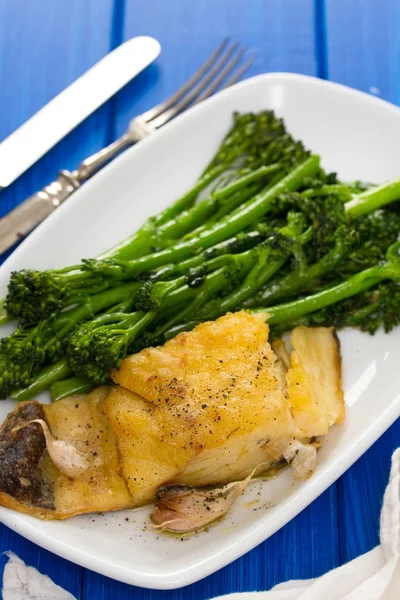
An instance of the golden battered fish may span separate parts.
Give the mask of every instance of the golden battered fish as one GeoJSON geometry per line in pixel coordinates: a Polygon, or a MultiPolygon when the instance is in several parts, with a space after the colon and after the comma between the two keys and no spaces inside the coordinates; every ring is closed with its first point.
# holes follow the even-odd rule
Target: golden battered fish
{"type": "Polygon", "coordinates": [[[106,401],[104,410],[116,434],[125,478],[135,505],[152,501],[158,487],[168,482],[192,486],[223,484],[243,479],[254,470],[265,471],[281,461],[290,442],[297,440],[307,443],[310,438],[326,432],[314,423],[315,403],[330,411],[326,421],[331,425],[342,417],[344,404],[340,384],[340,363],[337,343],[331,330],[309,329],[309,336],[302,346],[296,341],[303,336],[295,330],[291,336],[296,348],[296,360],[288,369],[273,351],[268,341],[269,329],[263,314],[255,316],[243,311],[226,315],[215,321],[199,325],[192,332],[180,334],[160,348],[148,348],[124,360],[119,371],[113,372],[113,380],[121,386],[112,390],[106,401]],[[319,387],[311,385],[313,377],[304,375],[313,357],[310,348],[315,347],[315,357],[320,360],[321,346],[330,341],[329,351],[323,363],[323,369],[330,369],[332,374],[321,379],[319,387]],[[300,403],[293,390],[301,379],[304,398],[309,398],[308,408],[312,407],[310,424],[305,431],[303,422],[292,414],[291,407],[300,403]],[[325,394],[329,386],[330,395],[341,409],[337,416],[331,413],[325,394]]]}
{"type": "Polygon", "coordinates": [[[109,390],[103,386],[87,395],[76,395],[50,405],[42,405],[35,401],[23,402],[8,416],[0,431],[0,504],[31,515],[48,519],[64,519],[80,513],[121,509],[132,506],[132,501],[124,479],[120,473],[119,457],[114,433],[103,413],[102,406],[109,390]],[[42,429],[38,423],[31,423],[37,419],[47,422],[54,437],[68,442],[87,459],[88,467],[77,478],[71,478],[61,472],[50,459],[42,429]]]}
{"type": "MultiPolygon", "coordinates": [[[[120,387],[100,388],[88,395],[73,396],[50,405],[41,405],[35,401],[22,403],[9,415],[0,431],[0,504],[40,517],[61,519],[84,512],[115,510],[144,504],[158,499],[157,519],[161,524],[167,510],[168,516],[179,505],[179,528],[186,522],[183,508],[193,512],[203,496],[188,494],[187,487],[220,486],[245,479],[254,472],[263,472],[286,461],[291,463],[295,478],[305,478],[312,473],[316,458],[315,437],[326,433],[330,426],[344,418],[343,394],[340,385],[340,357],[338,344],[332,329],[296,328],[291,335],[293,351],[290,355],[282,341],[275,342],[272,348],[268,341],[269,329],[262,314],[255,315],[242,311],[200,325],[191,332],[181,334],[160,347],[146,349],[124,360],[119,371],[112,372],[113,381],[120,387]],[[47,425],[64,455],[64,467],[55,459],[44,433],[47,425]],[[65,469],[65,457],[78,457],[79,469],[65,469]]],[[[225,487],[219,497],[220,506],[235,496],[239,487],[225,487]]]]}

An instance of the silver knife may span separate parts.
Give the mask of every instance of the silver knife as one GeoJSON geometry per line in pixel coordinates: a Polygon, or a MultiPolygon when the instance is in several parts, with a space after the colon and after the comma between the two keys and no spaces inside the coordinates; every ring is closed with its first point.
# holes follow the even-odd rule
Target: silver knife
{"type": "MultiPolygon", "coordinates": [[[[159,42],[151,37],[141,36],[127,41],[105,57],[67,88],[0,144],[0,189],[5,188],[83,120],[100,106],[152,62],[157,58],[161,49],[159,42]]],[[[0,221],[0,254],[12,246],[36,226],[79,186],[72,173],[63,170],[58,176],[56,181],[25,201],[0,221]]]]}

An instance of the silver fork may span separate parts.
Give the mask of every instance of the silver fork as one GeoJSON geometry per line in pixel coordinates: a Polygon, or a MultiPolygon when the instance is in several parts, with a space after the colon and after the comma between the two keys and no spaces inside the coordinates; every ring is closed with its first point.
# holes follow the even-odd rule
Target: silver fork
{"type": "Polygon", "coordinates": [[[127,132],[120,138],[105,148],[86,159],[73,171],[61,170],[55,181],[32,196],[0,220],[0,254],[12,246],[35,227],[68,198],[87,180],[122,151],[151,134],[182,112],[212,95],[216,90],[226,88],[238,81],[252,63],[254,57],[236,43],[231,43],[228,39],[223,41],[208,59],[192,77],[174,94],[170,98],[131,120],[127,132]]]}

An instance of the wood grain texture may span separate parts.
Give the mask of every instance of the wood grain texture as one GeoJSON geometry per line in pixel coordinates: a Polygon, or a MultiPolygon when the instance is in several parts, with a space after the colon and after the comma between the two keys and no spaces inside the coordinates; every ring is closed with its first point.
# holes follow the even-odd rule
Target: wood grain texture
{"type": "MultiPolygon", "coordinates": [[[[52,0],[0,0],[0,140],[5,137],[122,40],[140,34],[155,35],[164,46],[160,58],[110,102],[81,125],[0,196],[0,216],[52,179],[59,168],[74,168],[80,160],[123,132],[130,118],[165,98],[184,82],[226,34],[257,51],[257,57],[248,75],[280,70],[318,75],[383,97],[395,103],[400,103],[399,52],[400,4],[395,0],[245,0],[93,0],[60,2],[52,0]]],[[[269,589],[274,584],[288,579],[317,576],[367,550],[378,542],[379,512],[390,466],[390,457],[400,438],[399,421],[333,486],[295,519],[266,542],[231,565],[198,583],[178,591],[160,592],[139,589],[119,583],[80,568],[41,549],[0,525],[0,552],[10,549],[82,600],[175,599],[201,600],[232,591],[269,589]]]]}
{"type": "MultiPolygon", "coordinates": [[[[113,0],[85,0],[84,9],[81,0],[72,0],[68,3],[49,0],[34,2],[27,0],[0,0],[0,140],[2,140],[49,101],[110,51],[112,34],[113,0]]],[[[21,201],[53,180],[60,168],[75,168],[83,158],[102,147],[106,141],[109,134],[110,107],[105,105],[74,130],[37,163],[1,194],[0,203],[0,217],[5,214],[21,201]]]]}
{"type": "Polygon", "coordinates": [[[384,492],[388,482],[391,463],[391,456],[395,449],[399,447],[400,433],[400,419],[355,463],[351,469],[344,474],[338,482],[339,523],[340,559],[342,563],[352,559],[370,550],[379,543],[379,520],[384,492]]]}
{"type": "Polygon", "coordinates": [[[228,0],[150,0],[127,0],[124,22],[124,39],[141,34],[154,35],[162,44],[162,53],[156,62],[124,89],[117,99],[116,122],[116,135],[121,135],[127,126],[129,119],[168,97],[193,74],[225,37],[229,37],[256,52],[256,58],[246,77],[269,71],[292,71],[311,75],[316,74],[316,61],[314,37],[314,16],[312,0],[228,0]]]}
{"type": "Polygon", "coordinates": [[[329,79],[379,96],[396,104],[400,104],[400,79],[399,75],[400,55],[400,39],[398,33],[400,25],[400,3],[396,0],[351,0],[325,0],[327,74],[329,79]]]}
{"type": "MultiPolygon", "coordinates": [[[[399,75],[400,53],[400,39],[398,35],[400,23],[400,4],[395,0],[386,0],[382,2],[375,0],[325,0],[325,23],[326,65],[327,77],[332,80],[380,97],[395,104],[400,104],[400,79],[399,75]]],[[[340,557],[341,562],[346,562],[367,551],[379,543],[379,519],[384,491],[388,481],[391,456],[395,448],[399,447],[400,435],[400,420],[398,420],[378,441],[338,482],[340,557]]]]}
{"type": "MultiPolygon", "coordinates": [[[[0,0],[0,140],[2,140],[109,51],[111,45],[113,0],[85,0],[84,11],[81,0],[71,0],[67,3],[48,0],[33,2],[26,0],[0,0]]],[[[0,193],[0,217],[26,198],[52,180],[60,168],[74,168],[84,157],[98,149],[104,144],[109,133],[110,107],[104,106],[88,119],[7,189],[0,193]]],[[[80,599],[82,568],[60,558],[27,541],[9,529],[0,524],[0,552],[11,550],[80,599]]],[[[1,574],[6,558],[2,556],[0,566],[1,574]]]]}

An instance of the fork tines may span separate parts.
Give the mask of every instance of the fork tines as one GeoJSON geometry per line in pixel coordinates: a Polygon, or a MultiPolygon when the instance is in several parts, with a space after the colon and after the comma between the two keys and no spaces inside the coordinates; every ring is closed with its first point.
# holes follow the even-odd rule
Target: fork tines
{"type": "Polygon", "coordinates": [[[140,116],[156,130],[185,109],[202,101],[212,95],[215,91],[226,88],[238,81],[254,60],[254,55],[248,53],[247,49],[235,42],[225,39],[194,75],[174,94],[167,100],[140,116]]]}

